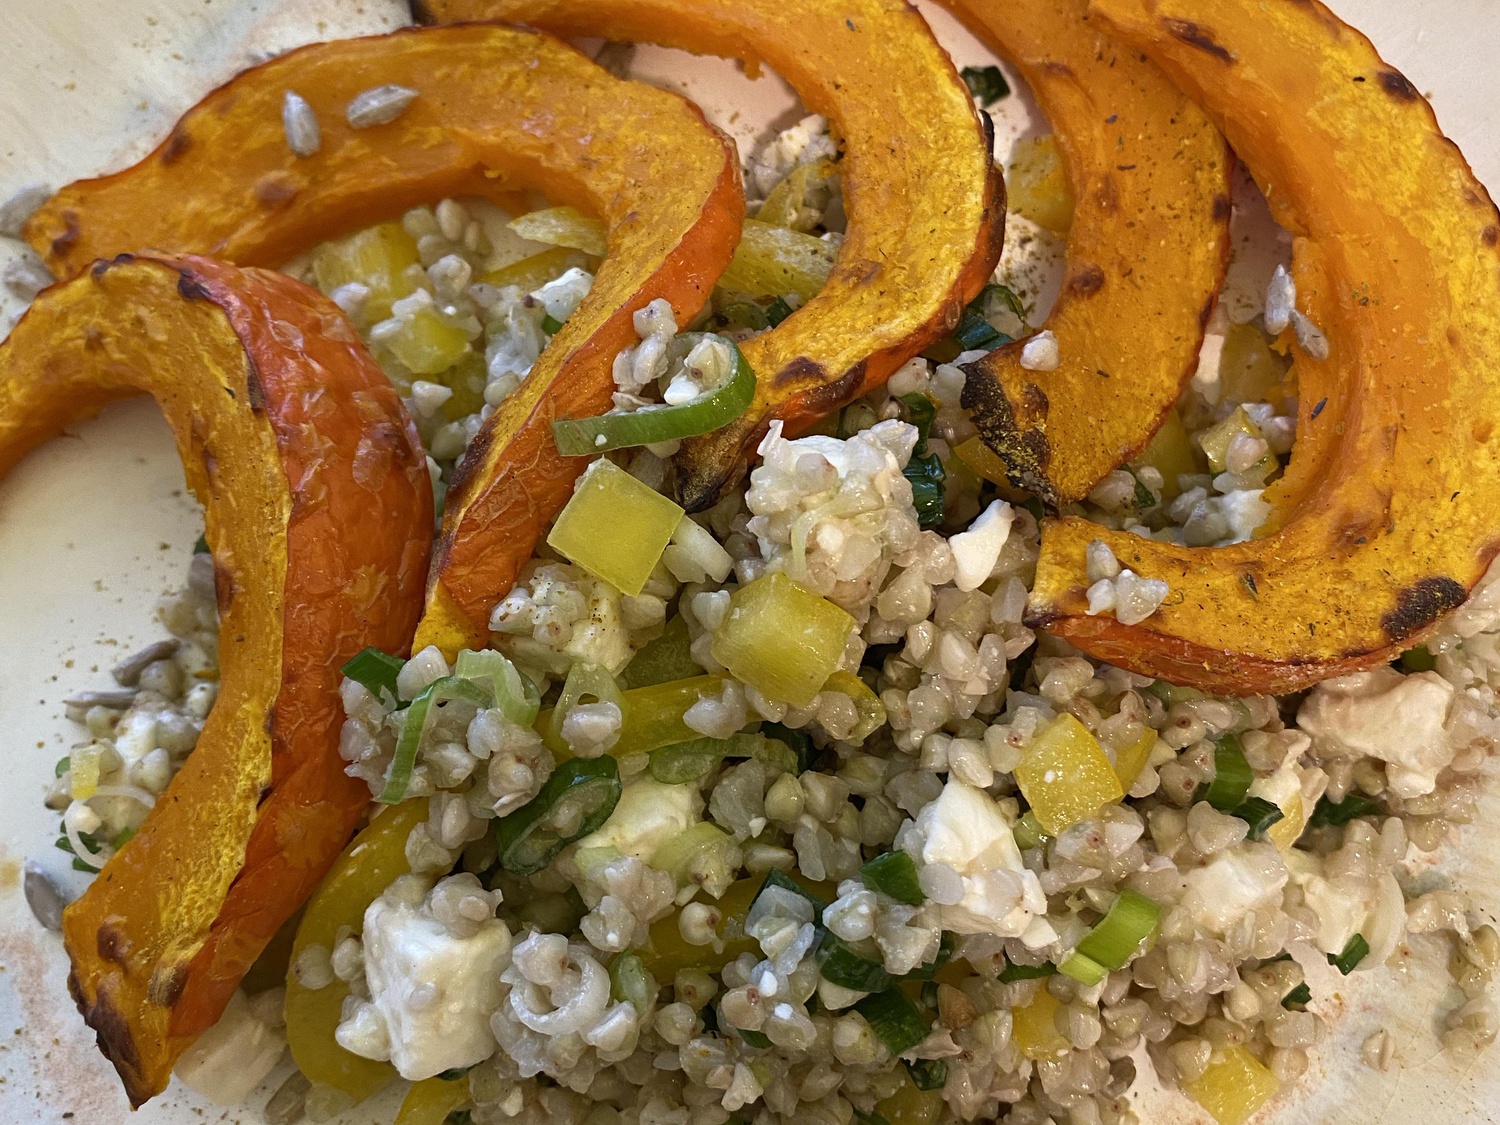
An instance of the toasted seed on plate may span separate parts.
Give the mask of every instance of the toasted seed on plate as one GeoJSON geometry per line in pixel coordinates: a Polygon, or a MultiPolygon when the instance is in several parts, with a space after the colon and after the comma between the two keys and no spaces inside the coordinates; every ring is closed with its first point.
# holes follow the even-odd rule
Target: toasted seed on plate
{"type": "Polygon", "coordinates": [[[418,95],[418,91],[398,85],[388,84],[366,90],[355,96],[349,104],[346,113],[349,124],[355,128],[364,128],[389,122],[400,116],[418,95]]]}
{"type": "Polygon", "coordinates": [[[143,648],[115,666],[112,670],[112,677],[123,687],[136,687],[144,669],[155,661],[166,659],[174,655],[180,647],[181,642],[173,637],[155,642],[143,648]]]}
{"type": "Polygon", "coordinates": [[[284,129],[289,148],[299,157],[308,157],[318,152],[321,146],[321,131],[315,114],[308,102],[298,94],[289,90],[284,95],[282,116],[284,129]]]}

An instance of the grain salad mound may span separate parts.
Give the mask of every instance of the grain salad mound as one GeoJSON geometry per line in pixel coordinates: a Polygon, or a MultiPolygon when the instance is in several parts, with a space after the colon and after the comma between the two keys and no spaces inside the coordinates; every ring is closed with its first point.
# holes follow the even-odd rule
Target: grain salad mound
{"type": "MultiPolygon", "coordinates": [[[[329,1061],[357,1055],[475,1123],[924,1125],[1000,1118],[1015,1125],[1136,1122],[1129,1095],[1142,1062],[1231,1125],[1299,1078],[1325,1032],[1317,961],[1342,972],[1385,972],[1413,934],[1442,934],[1459,1000],[1441,1015],[1448,1049],[1482,1050],[1498,1031],[1489,991],[1500,941],[1456,889],[1425,890],[1414,874],[1474,816],[1481,769],[1500,735],[1500,578],[1487,579],[1431,640],[1392,666],[1328,681],[1299,696],[1220,698],[1105,666],[1022,623],[1038,551],[1038,504],[1009,487],[960,404],[964,365],[1041,322],[1000,277],[973,308],[965,338],[917,360],[813,434],[792,438],[773,425],[747,486],[695,517],[668,505],[670,444],[613,452],[595,466],[490,622],[489,648],[449,661],[431,647],[404,661],[368,652],[346,668],[341,754],[378,803],[369,834],[408,818],[363,884],[355,852],[345,853],[364,913],[344,922],[322,916],[326,939],[301,942],[289,968],[290,1020],[321,1005],[329,1023],[315,1052],[281,1021],[277,989],[239,999],[178,1074],[217,1097],[247,1094],[275,1065],[288,1032],[302,1070],[272,1099],[273,1120],[320,1119],[356,1098],[329,1061]]],[[[345,308],[417,419],[438,496],[485,418],[513,391],[591,285],[590,219],[557,208],[514,217],[482,201],[449,200],[323,246],[290,268],[345,308]]],[[[1265,327],[1287,313],[1279,274],[1262,317],[1213,327],[1223,338],[1142,458],[1110,474],[1077,510],[1105,526],[1197,547],[1247,540],[1269,513],[1261,492],[1280,474],[1295,440],[1296,399],[1265,327]]],[[[61,762],[49,798],[79,865],[97,869],[123,843],[190,750],[213,699],[217,644],[212,567],[196,555],[187,586],[159,611],[171,635],[115,669],[116,686],[69,702],[91,739],[61,762]]],[[[615,360],[618,410],[690,401],[727,380],[735,347],[788,313],[796,296],[723,291],[691,326],[653,305],[636,316],[638,343],[615,360]]],[[[809,237],[839,242],[837,150],[822,119],[809,117],[752,157],[747,182],[809,237]]],[[[1131,574],[1101,542],[1088,552],[1090,612],[1140,622],[1173,596],[1166,584],[1131,574]]],[[[1376,1034],[1363,1051],[1370,1065],[1389,1065],[1395,1045],[1376,1034]]],[[[37,875],[38,917],[57,902],[37,875]]]]}

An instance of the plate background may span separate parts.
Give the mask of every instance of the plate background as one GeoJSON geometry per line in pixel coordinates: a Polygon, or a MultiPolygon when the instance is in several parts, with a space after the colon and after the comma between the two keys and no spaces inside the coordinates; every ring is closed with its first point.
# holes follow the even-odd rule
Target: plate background
{"type": "MultiPolygon", "coordinates": [[[[19,861],[30,850],[52,861],[56,817],[40,805],[53,763],[78,736],[60,715],[65,695],[107,683],[107,668],[126,652],[161,635],[149,614],[153,599],[179,584],[201,523],[162,421],[147,401],[117,406],[34,454],[0,485],[0,725],[7,777],[0,791],[0,1125],[68,1121],[74,1125],[259,1123],[259,1109],[284,1072],[280,1070],[243,1110],[218,1108],[177,1086],[133,1116],[66,996],[60,944],[34,924],[19,892],[19,861]]],[[[0,199],[28,181],[59,183],[123,166],[149,150],[186,107],[242,67],[300,42],[389,29],[405,21],[405,4],[396,0],[4,0],[6,33],[0,40],[0,199]]],[[[1276,1122],[1370,1125],[1423,1120],[1425,1125],[1500,1120],[1500,1047],[1467,1062],[1443,1054],[1434,1034],[1433,1007],[1449,987],[1437,946],[1423,943],[1397,972],[1361,974],[1318,991],[1336,1027],[1295,1094],[1282,1100],[1276,1122]],[[1381,1075],[1358,1063],[1359,1043],[1380,1026],[1393,1030],[1402,1067],[1381,1075]]],[[[1335,0],[1333,7],[1363,30],[1434,101],[1440,120],[1488,185],[1500,185],[1500,0],[1335,0]]],[[[744,144],[796,115],[792,97],[774,76],[753,83],[730,64],[644,47],[636,57],[635,74],[681,87],[744,144]]],[[[1500,907],[1500,803],[1492,791],[1483,805],[1483,822],[1465,831],[1445,862],[1422,878],[1462,882],[1491,915],[1500,907]]],[[[991,58],[951,18],[925,1],[920,4],[960,65],[991,58]]],[[[1182,1099],[1147,1090],[1139,1110],[1144,1121],[1207,1121],[1182,1099]]],[[[1001,103],[1000,146],[1037,127],[1025,97],[1001,103]]],[[[395,1103],[389,1095],[344,1116],[346,1125],[391,1121],[395,1103]]],[[[0,296],[0,333],[16,309],[0,296]]],[[[16,251],[0,238],[0,263],[16,251]]]]}

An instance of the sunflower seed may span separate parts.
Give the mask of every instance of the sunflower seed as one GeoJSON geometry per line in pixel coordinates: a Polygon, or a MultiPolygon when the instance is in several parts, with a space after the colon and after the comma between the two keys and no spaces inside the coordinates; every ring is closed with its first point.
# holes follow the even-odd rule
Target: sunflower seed
{"type": "Polygon", "coordinates": [[[1288,327],[1296,303],[1296,288],[1295,283],[1283,265],[1278,265],[1267,288],[1264,316],[1266,330],[1273,335],[1278,335],[1288,327]]]}
{"type": "Polygon", "coordinates": [[[282,115],[284,129],[288,145],[296,156],[307,157],[317,153],[321,146],[321,133],[316,116],[308,102],[298,94],[289,90],[284,95],[282,115]]]}
{"type": "Polygon", "coordinates": [[[73,899],[36,860],[27,858],[23,866],[23,891],[26,902],[39,923],[48,930],[60,931],[63,910],[73,899]]]}
{"type": "Polygon", "coordinates": [[[1293,310],[1290,315],[1290,322],[1294,330],[1299,346],[1313,359],[1319,361],[1328,360],[1330,353],[1329,343],[1325,335],[1309,317],[1297,310],[1293,310]]]}
{"type": "Polygon", "coordinates": [[[400,116],[418,95],[418,91],[394,84],[375,87],[364,91],[354,97],[349,104],[346,113],[349,124],[354,128],[360,129],[389,122],[400,116]]]}
{"type": "Polygon", "coordinates": [[[182,643],[176,639],[165,639],[147,646],[118,664],[112,670],[112,677],[123,687],[136,687],[142,672],[149,664],[174,656],[182,643]]]}

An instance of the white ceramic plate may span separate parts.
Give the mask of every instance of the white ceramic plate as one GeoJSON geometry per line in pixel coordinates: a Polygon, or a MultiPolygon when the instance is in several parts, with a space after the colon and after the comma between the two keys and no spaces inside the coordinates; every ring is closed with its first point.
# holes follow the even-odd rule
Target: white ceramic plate
{"type": "MultiPolygon", "coordinates": [[[[279,1071],[245,1108],[221,1109],[176,1086],[132,1118],[111,1069],[97,1053],[65,992],[65,964],[58,941],[35,925],[19,893],[20,858],[49,851],[57,819],[40,804],[54,762],[79,735],[60,715],[65,695],[106,685],[106,670],[123,653],[160,635],[150,616],[155,597],[179,584],[202,521],[184,483],[168,433],[149,402],[124,403],[39,451],[0,484],[0,715],[9,781],[0,791],[0,1125],[65,1121],[75,1125],[175,1125],[261,1121],[259,1109],[286,1071],[279,1071]]],[[[407,19],[401,0],[4,0],[5,34],[0,40],[0,200],[27,181],[61,182],[121,167],[148,151],[189,104],[244,66],[303,41],[387,30],[407,19]]],[[[1442,1052],[1435,1034],[1437,1004],[1451,1005],[1442,957],[1435,944],[1417,947],[1404,969],[1315,982],[1320,1009],[1336,1027],[1296,1091],[1279,1101],[1267,1121],[1337,1125],[1500,1121],[1500,1052],[1459,1061],[1442,1052]],[[1358,1045],[1382,1026],[1396,1035],[1399,1067],[1381,1075],[1358,1062],[1358,1045]]],[[[1500,188],[1500,0],[1335,0],[1333,7],[1363,30],[1433,101],[1443,125],[1487,184],[1500,188]]],[[[683,89],[745,145],[794,116],[794,98],[774,76],[752,82],[730,64],[644,48],[636,55],[635,74],[683,89]]],[[[1492,913],[1500,900],[1500,801],[1489,797],[1483,817],[1424,879],[1456,881],[1492,913]]],[[[989,62],[991,56],[940,10],[921,4],[959,64],[989,62]]],[[[1145,1121],[1206,1121],[1182,1098],[1146,1088],[1139,1110],[1145,1121]]],[[[1023,95],[1001,104],[1000,146],[1038,126],[1023,95]]],[[[346,1125],[391,1121],[395,1103],[390,1095],[346,1114],[346,1125]]],[[[0,332],[8,326],[13,306],[0,305],[0,332]]],[[[0,263],[16,252],[0,238],[0,263]]]]}

